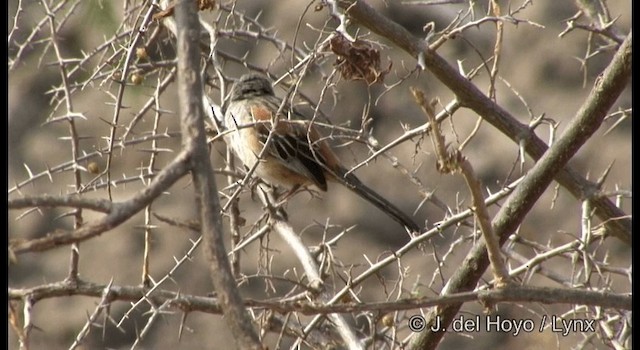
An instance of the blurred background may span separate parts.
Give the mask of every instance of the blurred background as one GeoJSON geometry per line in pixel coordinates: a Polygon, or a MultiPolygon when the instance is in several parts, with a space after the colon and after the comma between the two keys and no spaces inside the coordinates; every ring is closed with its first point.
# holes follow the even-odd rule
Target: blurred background
{"type": "MultiPolygon", "coordinates": [[[[175,37],[158,21],[149,21],[144,32],[138,32],[150,5],[139,1],[8,1],[9,58],[8,163],[9,200],[25,195],[82,193],[85,198],[108,198],[103,172],[115,113],[115,140],[110,167],[113,201],[127,200],[176,155],[181,146],[175,75],[175,37]],[[74,112],[78,143],[75,163],[66,116],[74,112]],[[73,169],[80,168],[82,191],[76,187],[73,169]],[[129,61],[126,54],[138,34],[135,49],[129,61]],[[56,45],[52,45],[52,22],[56,45]]],[[[243,74],[255,70],[281,79],[275,93],[283,97],[294,80],[285,75],[304,57],[314,57],[301,78],[296,103],[319,105],[323,120],[337,126],[371,132],[368,145],[360,139],[336,136],[333,141],[343,162],[353,166],[368,158],[373,143],[383,146],[427,121],[408,88],[417,86],[446,106],[455,96],[429,72],[416,69],[416,60],[383,38],[353,24],[347,30],[378,49],[385,82],[373,84],[344,79],[334,72],[336,57],[328,48],[315,50],[339,24],[319,1],[220,1],[213,10],[201,11],[202,20],[217,30],[216,63],[225,80],[221,81],[214,64],[203,55],[207,94],[216,105],[224,106],[221,90],[243,74]]],[[[525,125],[542,115],[556,123],[555,137],[561,134],[585,100],[595,80],[615,54],[615,44],[579,28],[564,34],[568,20],[579,12],[578,2],[564,1],[500,2],[503,14],[513,11],[517,22],[505,20],[494,100],[525,125]]],[[[291,222],[305,243],[313,247],[351,228],[333,248],[334,268],[330,288],[341,289],[349,275],[357,276],[375,262],[408,243],[408,236],[394,221],[346,189],[332,184],[327,193],[295,195],[285,207],[291,222]]],[[[429,135],[405,141],[356,171],[360,179],[428,228],[472,204],[462,176],[439,174],[429,135]],[[448,210],[424,198],[431,192],[448,210]]],[[[140,286],[146,230],[151,233],[150,277],[157,281],[168,273],[192,246],[198,235],[141,212],[123,224],[80,245],[79,278],[93,283],[140,286]]],[[[438,294],[475,241],[470,227],[448,229],[358,286],[358,301],[369,302],[438,294]]],[[[611,115],[569,164],[593,182],[611,167],[603,187],[626,213],[631,213],[631,92],[630,85],[610,111],[611,115]]],[[[271,280],[268,275],[294,279],[303,271],[288,247],[277,235],[271,234],[249,245],[240,255],[244,297],[276,300],[294,288],[289,282],[271,280]]],[[[518,236],[551,249],[575,240],[581,233],[581,202],[553,182],[517,231],[518,236]]],[[[525,174],[534,162],[529,158],[521,165],[517,145],[485,121],[462,150],[490,194],[525,174]]],[[[30,333],[30,348],[67,349],[99,302],[97,298],[71,296],[45,299],[35,305],[32,316],[36,329],[30,333]]],[[[156,321],[136,348],[145,349],[227,348],[228,332],[221,315],[193,312],[188,315],[183,332],[178,336],[183,313],[176,310],[156,321]]],[[[426,38],[425,25],[434,23],[433,42],[446,30],[489,16],[488,1],[427,6],[419,2],[371,1],[366,2],[416,35],[426,38]]],[[[516,336],[494,332],[447,334],[439,348],[539,349],[543,347],[604,349],[612,346],[598,336],[577,333],[564,337],[548,330],[516,336]]],[[[487,21],[468,28],[439,47],[437,53],[466,73],[479,69],[472,81],[485,93],[490,89],[489,68],[482,65],[494,54],[496,23],[487,21]]],[[[8,264],[9,288],[29,288],[63,280],[68,275],[70,247],[62,247],[42,252],[21,254],[8,264]]],[[[107,322],[93,327],[80,349],[129,349],[148,320],[148,304],[134,309],[119,330],[114,326],[132,306],[127,302],[113,302],[107,322]]],[[[619,293],[630,292],[631,247],[612,237],[591,246],[589,252],[604,267],[585,284],[619,293]]],[[[8,215],[9,240],[37,239],[57,229],[72,230],[75,224],[68,208],[10,211],[8,215]]],[[[161,289],[206,297],[213,289],[202,252],[197,249],[192,259],[178,267],[161,289]]],[[[185,176],[155,201],[148,212],[186,222],[197,220],[192,182],[185,176]]],[[[410,335],[405,318],[421,310],[394,313],[395,326],[376,324],[375,314],[350,315],[349,319],[362,334],[372,334],[372,323],[378,331],[401,341],[410,335]]],[[[469,109],[459,109],[440,126],[451,147],[458,147],[475,129],[479,117],[469,109]]],[[[542,314],[570,315],[572,305],[508,304],[497,307],[497,313],[509,318],[539,320],[542,314]]],[[[264,208],[246,189],[239,199],[240,214],[246,222],[240,233],[249,235],[263,224],[264,208]]],[[[631,29],[631,1],[604,1],[622,39],[631,29]]],[[[540,266],[570,280],[581,277],[568,253],[545,261],[540,266]]],[[[559,287],[564,286],[533,270],[517,278],[529,285],[559,287]]],[[[211,159],[216,170],[226,166],[226,145],[219,139],[211,143],[211,159]]],[[[529,259],[540,253],[528,246],[511,242],[507,249],[529,259]]],[[[235,190],[225,175],[217,174],[217,186],[223,198],[235,190]]],[[[480,303],[468,303],[460,313],[466,317],[483,314],[480,303]]],[[[535,133],[548,143],[552,128],[543,123],[535,133]]],[[[276,348],[279,332],[266,333],[265,344],[276,348]]],[[[85,209],[82,214],[85,224],[103,216],[85,209]]],[[[9,348],[19,348],[16,333],[9,327],[9,348]]],[[[584,13],[576,23],[595,23],[584,13]]],[[[585,317],[577,306],[569,317],[585,317]]],[[[308,322],[308,316],[299,315],[294,324],[308,322]]],[[[285,337],[280,346],[290,347],[292,339],[285,337]]],[[[510,268],[521,266],[517,260],[509,259],[510,268]]],[[[495,215],[499,206],[488,208],[495,215]]]]}

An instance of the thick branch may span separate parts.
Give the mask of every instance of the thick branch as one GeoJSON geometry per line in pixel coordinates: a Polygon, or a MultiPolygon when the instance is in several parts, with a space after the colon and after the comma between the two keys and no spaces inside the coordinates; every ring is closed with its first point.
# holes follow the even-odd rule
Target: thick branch
{"type": "MultiPolygon", "coordinates": [[[[565,132],[540,159],[510,196],[495,217],[492,224],[501,244],[513,233],[553,179],[555,175],[563,167],[598,128],[608,111],[607,102],[613,103],[610,98],[625,87],[631,67],[631,35],[630,33],[592,90],[582,107],[565,132]]],[[[479,240],[451,278],[442,294],[454,293],[473,289],[489,264],[484,242],[479,240]]],[[[434,349],[443,337],[442,332],[424,332],[414,339],[414,348],[434,349]]],[[[458,312],[461,304],[432,311],[427,319],[427,325],[439,319],[445,325],[449,324],[458,312]]]]}
{"type": "MultiPolygon", "coordinates": [[[[538,160],[548,150],[546,144],[534,134],[532,130],[525,125],[519,122],[509,113],[489,98],[443,58],[428,48],[427,42],[413,35],[403,27],[387,18],[368,5],[365,1],[340,1],[340,6],[347,10],[347,14],[364,26],[376,33],[388,39],[414,57],[429,70],[456,95],[462,105],[471,109],[519,145],[521,140],[525,140],[525,150],[534,160],[538,160]]],[[[596,214],[605,224],[610,233],[626,243],[631,244],[631,219],[619,208],[607,198],[598,197],[593,202],[596,214]]],[[[570,167],[566,166],[555,175],[555,180],[569,191],[576,198],[587,198],[597,191],[597,186],[583,177],[570,167]]],[[[631,76],[631,65],[623,67],[624,74],[619,74],[620,78],[615,87],[609,90],[598,103],[601,109],[608,110],[627,84],[631,76]]]]}
{"type": "MultiPolygon", "coordinates": [[[[552,177],[579,199],[592,197],[597,190],[597,186],[583,178],[565,164],[575,152],[597,129],[608,111],[625,88],[631,76],[631,33],[626,39],[603,76],[598,82],[567,132],[561,145],[569,147],[562,150],[557,142],[547,153],[547,146],[527,126],[520,123],[504,109],[492,101],[434,51],[429,49],[426,42],[414,36],[401,26],[389,20],[362,1],[342,1],[341,5],[349,15],[368,28],[390,40],[416,58],[419,64],[427,68],[456,94],[462,105],[470,108],[518,144],[523,141],[526,152],[537,161],[546,153],[543,166],[539,161],[528,177],[528,184],[519,186],[519,194],[514,193],[493,222],[495,231],[503,243],[551,181],[552,177]]],[[[449,282],[443,294],[473,289],[489,264],[483,242],[478,242],[460,268],[449,282]]],[[[607,231],[626,243],[631,243],[631,219],[607,198],[599,197],[593,201],[595,212],[605,223],[607,231]]],[[[445,332],[424,332],[413,338],[413,348],[435,349],[445,332]]],[[[444,326],[448,325],[461,307],[457,304],[431,313],[426,325],[432,325],[437,317],[444,317],[444,326]]]]}
{"type": "Polygon", "coordinates": [[[204,112],[202,106],[203,89],[200,73],[199,23],[196,2],[184,0],[177,3],[175,14],[177,25],[178,69],[178,88],[181,117],[181,127],[184,147],[192,152],[191,165],[195,191],[202,227],[205,254],[209,262],[210,273],[217,295],[220,299],[226,322],[235,338],[236,345],[242,349],[262,349],[262,345],[252,325],[251,319],[245,309],[233,275],[224,245],[223,236],[221,209],[212,167],[209,158],[204,125],[204,112]]]}

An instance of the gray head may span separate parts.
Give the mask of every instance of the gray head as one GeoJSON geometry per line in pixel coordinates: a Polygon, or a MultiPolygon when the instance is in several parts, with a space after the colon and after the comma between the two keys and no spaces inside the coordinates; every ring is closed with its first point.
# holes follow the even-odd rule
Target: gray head
{"type": "Polygon", "coordinates": [[[253,97],[268,95],[274,96],[274,91],[271,82],[267,77],[259,73],[249,73],[240,77],[238,81],[233,84],[230,95],[230,101],[237,101],[253,97]]]}

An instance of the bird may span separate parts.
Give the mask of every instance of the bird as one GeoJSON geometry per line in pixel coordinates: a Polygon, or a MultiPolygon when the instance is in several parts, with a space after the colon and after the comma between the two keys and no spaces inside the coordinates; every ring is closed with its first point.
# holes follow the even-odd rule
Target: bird
{"type": "Polygon", "coordinates": [[[341,163],[329,144],[312,123],[299,123],[308,120],[302,115],[291,109],[276,96],[271,82],[264,74],[254,72],[243,75],[232,85],[224,118],[225,125],[229,131],[225,138],[226,142],[243,164],[250,169],[258,162],[254,175],[268,183],[294,192],[301,187],[314,188],[327,192],[329,181],[341,184],[381,210],[406,229],[413,233],[419,232],[420,228],[411,218],[383,197],[365,185],[341,163]]]}

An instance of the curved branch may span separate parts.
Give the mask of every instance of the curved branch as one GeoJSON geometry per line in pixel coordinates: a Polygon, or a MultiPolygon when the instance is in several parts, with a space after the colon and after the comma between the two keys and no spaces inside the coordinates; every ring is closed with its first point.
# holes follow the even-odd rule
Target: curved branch
{"type": "Polygon", "coordinates": [[[30,252],[43,251],[61,246],[84,241],[101,234],[119,225],[130,218],[149,204],[180,178],[189,171],[188,163],[189,157],[189,152],[183,151],[165,168],[151,181],[150,185],[125,202],[111,204],[111,209],[108,215],[93,223],[88,224],[72,231],[64,231],[60,230],[47,234],[45,237],[26,241],[12,241],[9,245],[9,250],[16,254],[30,252]]]}

